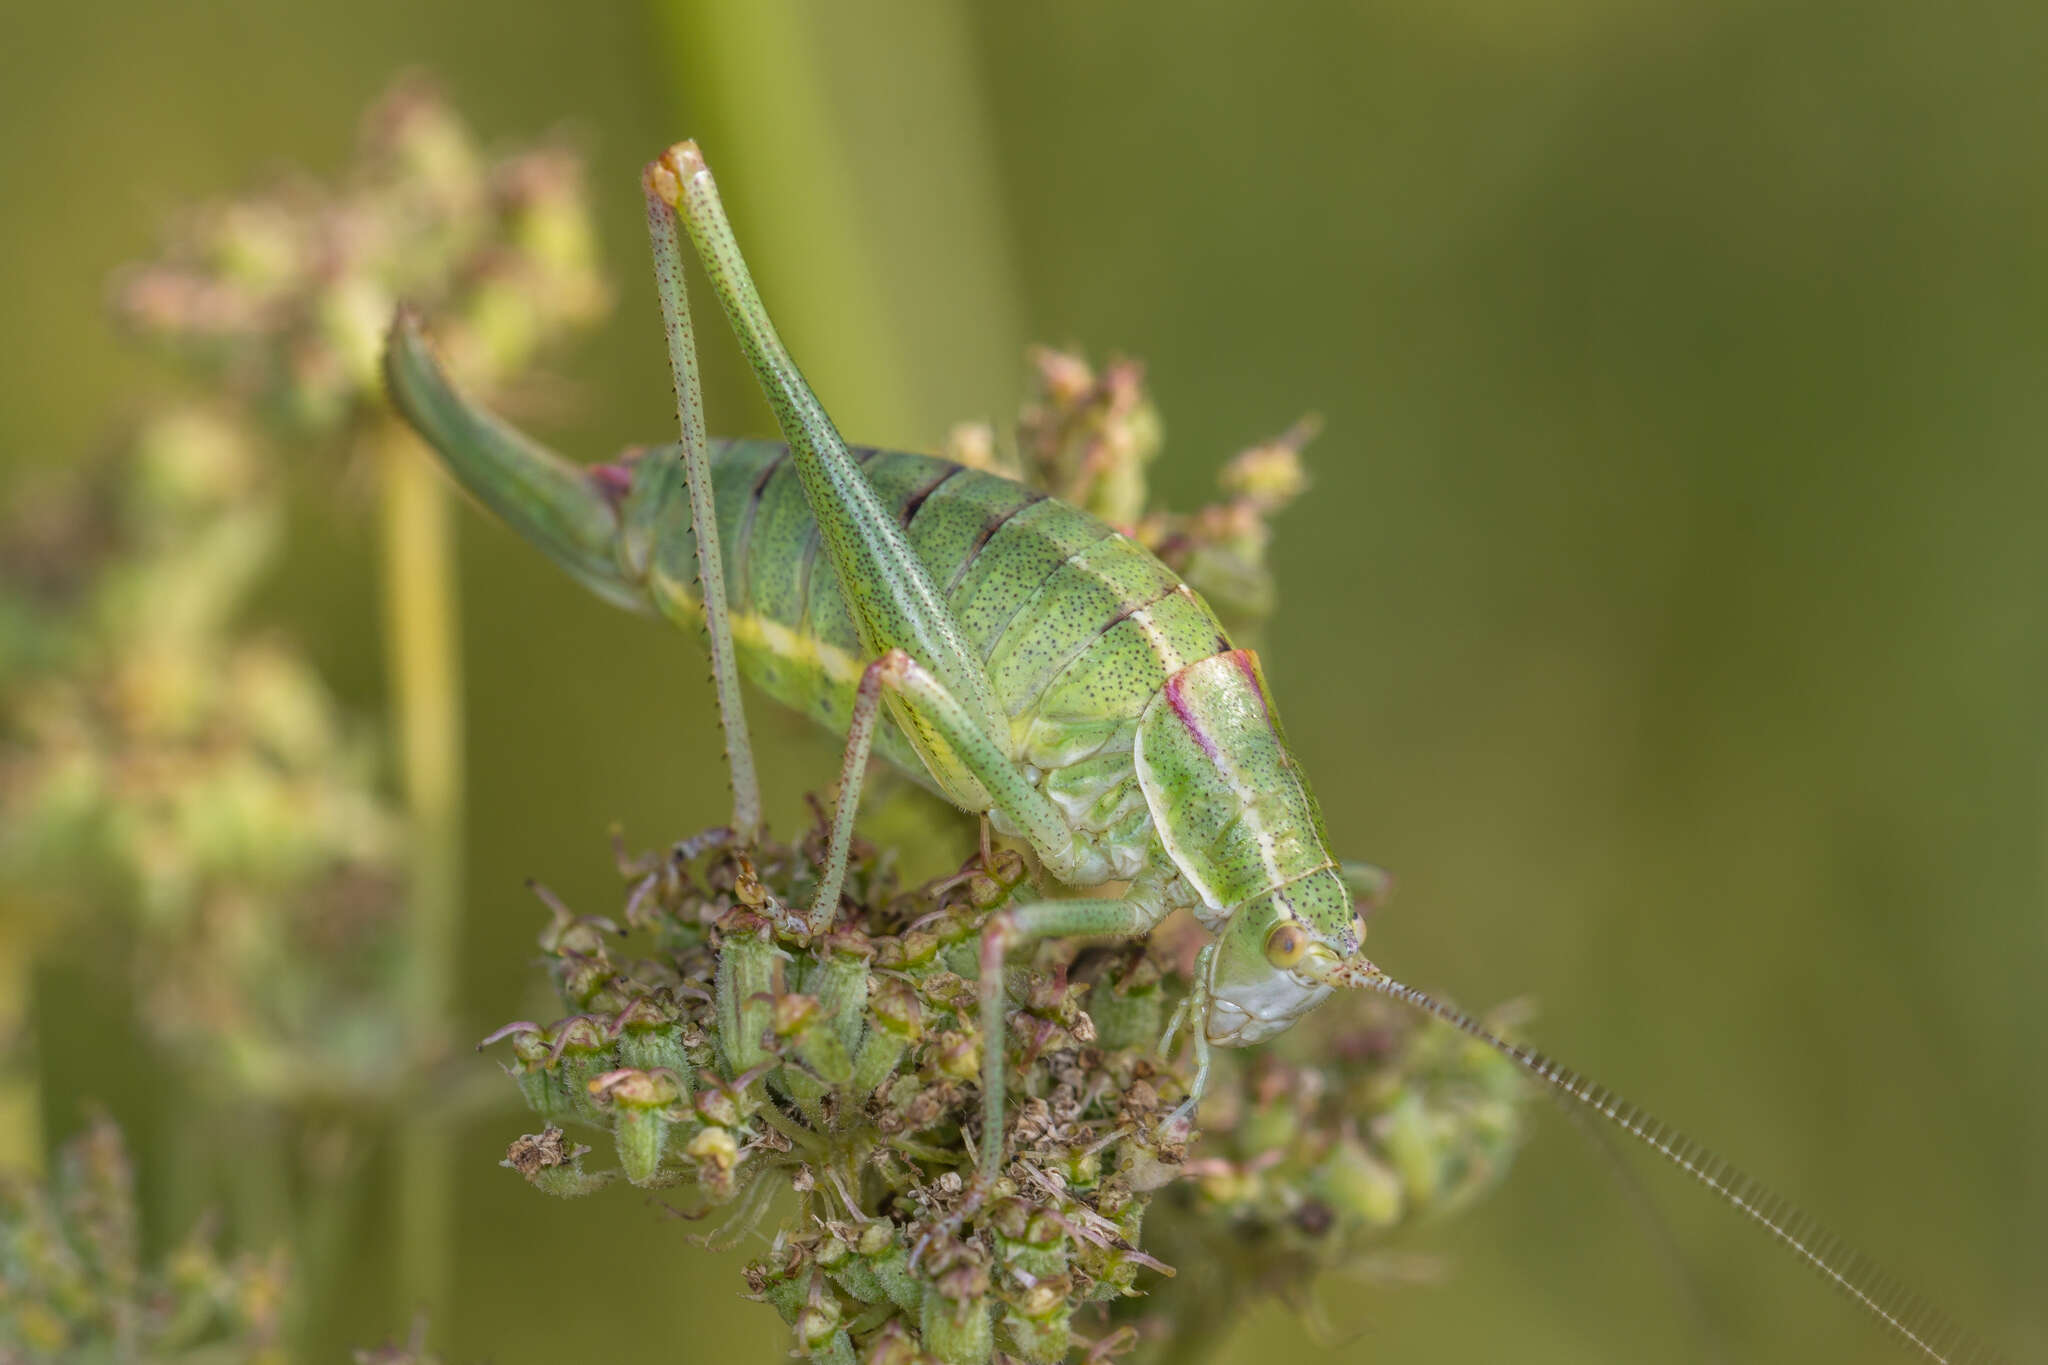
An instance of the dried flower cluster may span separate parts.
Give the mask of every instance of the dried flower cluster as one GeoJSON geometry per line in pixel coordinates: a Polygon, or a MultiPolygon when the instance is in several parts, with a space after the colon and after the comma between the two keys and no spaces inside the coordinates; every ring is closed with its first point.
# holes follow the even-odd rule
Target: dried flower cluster
{"type": "Polygon", "coordinates": [[[521,1090],[544,1118],[611,1129],[617,1167],[588,1170],[583,1150],[554,1128],[516,1143],[506,1162],[548,1192],[580,1195],[618,1174],[642,1186],[690,1186],[701,1212],[727,1208],[717,1241],[757,1224],[773,1194],[795,1188],[803,1217],[748,1274],[753,1292],[784,1312],[804,1353],[850,1361],[855,1341],[920,1340],[945,1361],[983,1360],[994,1342],[1036,1361],[1065,1355],[1074,1306],[1127,1294],[1149,1261],[1134,1245],[1145,1203],[1182,1157],[1158,1123],[1184,1090],[1183,1073],[1153,1056],[1160,993],[1158,975],[1131,952],[1086,967],[1050,958],[1021,978],[1006,1045],[1020,1069],[1007,1139],[1011,1179],[965,1240],[945,1230],[972,1162],[981,1048],[973,968],[978,924],[1019,886],[1024,867],[1012,854],[902,895],[872,848],[859,847],[846,889],[847,914],[816,940],[784,908],[815,885],[823,829],[793,848],[766,844],[743,853],[704,838],[641,865],[621,925],[557,910],[542,941],[569,1017],[505,1028],[521,1090]],[[1089,991],[1122,995],[1121,1008],[1082,1012],[1089,991]],[[620,926],[645,942],[644,954],[625,958],[615,940],[620,926]]]}
{"type": "Polygon", "coordinates": [[[268,1365],[282,1360],[281,1324],[288,1273],[281,1256],[221,1258],[208,1227],[197,1228],[154,1266],[142,1265],[133,1171],[117,1128],[102,1118],[62,1149],[51,1188],[16,1178],[0,1179],[0,1361],[67,1360],[242,1363],[268,1365]]]}
{"type": "Polygon", "coordinates": [[[203,375],[209,397],[150,415],[108,456],[72,467],[43,487],[12,490],[0,548],[0,926],[15,931],[94,911],[132,910],[139,996],[159,1036],[201,1059],[239,1094],[284,1101],[387,1098],[407,1078],[406,1022],[390,1003],[404,970],[397,871],[401,821],[378,787],[374,744],[343,716],[305,659],[283,643],[237,630],[234,620],[275,560],[284,523],[278,450],[264,439],[282,430],[295,447],[385,409],[376,357],[395,298],[419,298],[445,320],[443,338],[473,384],[518,378],[546,345],[601,315],[605,302],[577,155],[550,143],[493,160],[427,84],[404,80],[366,116],[358,165],[338,189],[301,178],[190,213],[158,261],[129,268],[115,283],[116,311],[203,375]]]}
{"type": "Polygon", "coordinates": [[[582,1196],[617,1178],[687,1196],[687,1217],[721,1216],[707,1242],[730,1243],[762,1222],[775,1195],[794,1190],[798,1212],[747,1271],[749,1289],[790,1324],[796,1354],[831,1361],[980,1363],[997,1351],[1037,1363],[1118,1351],[1176,1334],[1175,1314],[1157,1312],[1174,1270],[1140,1244],[1150,1209],[1165,1210],[1179,1242],[1206,1256],[1239,1260],[1254,1243],[1273,1256],[1240,1290],[1288,1292],[1320,1269],[1352,1267],[1410,1218],[1455,1207],[1501,1174],[1516,1141],[1518,1086],[1500,1059],[1396,1026],[1378,1016],[1300,1068],[1261,1061],[1240,1079],[1228,1063],[1204,1110],[1215,1130],[1191,1152],[1165,1121],[1187,1089],[1187,1066],[1156,1052],[1167,1016],[1185,993],[1190,926],[1138,945],[1048,945],[1009,975],[1007,1034],[992,1045],[976,1025],[976,934],[987,915],[1030,886],[1015,854],[976,857],[957,875],[902,893],[873,848],[857,847],[837,923],[815,939],[786,907],[806,904],[824,851],[823,825],[797,844],[735,849],[720,830],[623,867],[632,884],[619,919],[575,914],[555,900],[541,943],[566,1016],[499,1029],[521,1092],[549,1126],[514,1142],[503,1163],[549,1194],[582,1196]],[[981,1048],[1005,1046],[1012,1066],[1003,1182],[981,1208],[960,1206],[979,1136],[981,1048]],[[564,1128],[609,1130],[602,1154],[564,1128]]]}
{"type": "Polygon", "coordinates": [[[579,156],[562,143],[546,143],[493,161],[428,83],[403,81],[372,109],[365,122],[357,170],[339,189],[299,179],[190,213],[157,261],[131,269],[116,283],[115,308],[128,323],[305,430],[331,430],[384,405],[378,360],[392,310],[402,298],[432,310],[445,355],[466,382],[481,389],[497,387],[529,366],[543,347],[603,316],[610,296],[600,274],[579,156]]]}
{"type": "MultiPolygon", "coordinates": [[[[1454,1215],[1503,1179],[1522,1138],[1526,1081],[1500,1054],[1446,1030],[1430,1027],[1384,1001],[1355,999],[1329,1007],[1338,1017],[1306,1026],[1316,1030],[1306,1052],[1271,1049],[1249,1054],[1206,1099],[1200,1137],[1183,1176],[1156,1199],[1147,1229],[1148,1246],[1183,1272],[1129,1308],[1145,1338],[1172,1337],[1175,1360],[1190,1361],[1254,1300],[1269,1296],[1288,1304],[1315,1326],[1327,1326],[1317,1292],[1326,1277],[1391,1285],[1433,1273],[1430,1263],[1398,1253],[1393,1235],[1405,1226],[1454,1215]]],[[[1489,1023],[1503,1028],[1511,1019],[1499,1013],[1489,1023]]]]}
{"type": "Polygon", "coordinates": [[[1272,613],[1277,599],[1265,555],[1271,539],[1271,521],[1309,486],[1299,453],[1320,429],[1319,419],[1307,416],[1279,436],[1238,453],[1222,467],[1218,479],[1222,499],[1185,515],[1151,506],[1146,471],[1164,444],[1164,425],[1144,385],[1144,365],[1129,358],[1112,360],[1098,372],[1077,354],[1036,346],[1030,353],[1033,389],[1016,426],[1016,460],[1000,454],[990,426],[964,423],[951,432],[946,453],[950,458],[1027,482],[1087,510],[1131,534],[1198,590],[1233,632],[1253,630],[1272,613]]]}

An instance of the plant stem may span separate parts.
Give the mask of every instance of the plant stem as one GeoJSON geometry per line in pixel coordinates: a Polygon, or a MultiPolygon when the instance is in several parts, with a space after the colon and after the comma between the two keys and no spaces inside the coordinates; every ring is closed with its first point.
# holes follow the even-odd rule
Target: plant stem
{"type": "MultiPolygon", "coordinates": [[[[386,416],[374,433],[381,496],[384,632],[391,708],[395,721],[400,782],[409,820],[406,921],[408,942],[400,1000],[415,1068],[430,1069],[445,1048],[460,931],[462,860],[462,736],[452,533],[448,503],[425,452],[401,422],[386,416]]],[[[452,1242],[451,1153],[447,1132],[432,1120],[407,1125],[398,1135],[396,1284],[402,1306],[442,1304],[452,1242]]]]}
{"type": "Polygon", "coordinates": [[[0,1168],[33,1172],[42,1170],[41,1093],[31,1024],[34,958],[23,935],[0,935],[0,973],[0,1042],[5,1044],[6,1064],[0,1067],[0,1168]]]}

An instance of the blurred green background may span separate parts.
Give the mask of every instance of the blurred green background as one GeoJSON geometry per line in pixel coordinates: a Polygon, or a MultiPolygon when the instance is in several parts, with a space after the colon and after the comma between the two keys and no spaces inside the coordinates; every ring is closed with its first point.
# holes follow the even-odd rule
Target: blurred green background
{"type": "MultiPolygon", "coordinates": [[[[294,164],[329,175],[346,162],[360,109],[402,68],[429,70],[489,141],[570,125],[587,148],[618,309],[538,428],[587,457],[667,434],[672,419],[634,175],[677,135],[703,140],[789,342],[850,438],[931,449],[954,420],[1014,414],[1028,340],[1142,355],[1169,427],[1162,490],[1189,506],[1227,454],[1316,408],[1315,492],[1283,522],[1267,666],[1339,840],[1400,875],[1374,954],[1398,974],[1474,1005],[1534,996],[1542,1045],[1730,1153],[2011,1352],[2048,1351],[2048,1054],[2048,706],[2048,343],[2046,9],[1991,0],[1771,5],[1403,0],[1367,5],[741,5],[73,4],[16,7],[0,57],[0,284],[14,338],[0,383],[0,455],[8,469],[73,460],[163,372],[115,337],[102,307],[109,270],[149,251],[172,208],[294,164]]],[[[606,825],[649,844],[714,822],[726,807],[708,686],[695,643],[599,605],[508,535],[461,515],[471,792],[462,1026],[476,1035],[516,1013],[530,982],[534,875],[587,910],[614,903],[606,825]]],[[[1550,1116],[1503,1192],[1417,1245],[1451,1258],[1440,1286],[1333,1294],[1345,1340],[1314,1342],[1277,1307],[1242,1324],[1229,1357],[1562,1361],[1704,1358],[1701,1339],[1615,1179],[1570,1125],[1550,1116]]],[[[525,1116],[508,1111],[459,1133],[459,1267],[432,1337],[450,1360],[780,1358],[785,1332],[680,1225],[624,1190],[574,1205],[540,1198],[494,1164],[525,1116]]],[[[1756,1234],[1662,1171],[1645,1174],[1736,1360],[1887,1359],[1873,1330],[1756,1234]]],[[[261,611],[306,644],[350,704],[382,704],[367,498],[310,460],[298,481],[295,553],[261,611]]],[[[124,1001],[95,999],[43,1064],[45,1133],[68,1134],[91,1095],[129,1124],[157,1199],[180,1206],[175,1166],[148,1144],[163,1097],[124,1040],[124,1001]]],[[[330,1312],[334,1354],[400,1327],[381,1164],[365,1178],[350,1295],[330,1312]]],[[[754,720],[778,825],[836,773],[836,743],[762,707],[754,720]]],[[[770,429],[723,335],[710,333],[713,425],[739,435],[770,429]]]]}

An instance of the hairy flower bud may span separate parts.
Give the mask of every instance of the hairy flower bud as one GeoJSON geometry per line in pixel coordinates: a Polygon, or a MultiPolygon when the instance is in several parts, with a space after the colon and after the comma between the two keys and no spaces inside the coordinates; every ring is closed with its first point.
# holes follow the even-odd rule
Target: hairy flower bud
{"type": "Polygon", "coordinates": [[[765,1039],[769,1028],[774,970],[780,953],[771,940],[766,921],[744,910],[728,915],[715,980],[720,1052],[731,1075],[738,1075],[752,1070],[771,1057],[765,1039]]]}
{"type": "Polygon", "coordinates": [[[675,1108],[683,1093],[674,1073],[620,1069],[595,1078],[588,1085],[594,1100],[613,1109],[613,1129],[622,1169],[631,1183],[643,1186],[654,1182],[665,1148],[675,1108]]]}
{"type": "Polygon", "coordinates": [[[580,1161],[591,1149],[586,1146],[570,1143],[561,1129],[551,1126],[541,1133],[523,1136],[512,1143],[500,1165],[515,1170],[537,1188],[556,1197],[575,1197],[591,1193],[611,1181],[613,1172],[586,1173],[580,1161]]]}
{"type": "Polygon", "coordinates": [[[626,1066],[649,1071],[666,1071],[674,1075],[688,1099],[692,1071],[679,1020],[673,1006],[649,996],[642,996],[627,1003],[613,1021],[611,1027],[617,1038],[619,1059],[626,1066]]]}
{"type": "Polygon", "coordinates": [[[963,1031],[950,1030],[934,1035],[927,1050],[931,1064],[939,1075],[962,1081],[973,1080],[978,1077],[981,1063],[981,1041],[977,1036],[963,1031]]]}
{"type": "Polygon", "coordinates": [[[1006,1296],[998,1328],[1011,1351],[1036,1365],[1055,1365],[1066,1357],[1070,1344],[1073,1285],[1069,1277],[1059,1275],[1029,1281],[1020,1291],[1006,1296]]]}
{"type": "Polygon", "coordinates": [[[1375,1231],[1396,1226],[1404,1214],[1406,1201],[1402,1180],[1390,1165],[1373,1154],[1364,1143],[1349,1134],[1339,1140],[1309,1175],[1309,1183],[1340,1218],[1350,1218],[1375,1231]]]}
{"type": "Polygon", "coordinates": [[[987,1266],[962,1245],[948,1268],[934,1275],[925,1285],[920,1315],[920,1330],[927,1349],[946,1365],[984,1365],[993,1350],[993,1329],[987,1266]]]}

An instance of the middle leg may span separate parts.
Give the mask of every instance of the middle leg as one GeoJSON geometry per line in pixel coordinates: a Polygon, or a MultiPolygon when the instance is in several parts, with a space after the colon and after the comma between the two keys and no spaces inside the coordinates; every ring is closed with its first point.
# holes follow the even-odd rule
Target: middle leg
{"type": "Polygon", "coordinates": [[[1004,1162],[1007,1072],[1004,968],[1011,950],[1047,939],[1070,936],[1135,938],[1147,932],[1165,913],[1160,903],[1141,882],[1127,897],[1034,902],[998,912],[984,925],[981,936],[978,991],[982,1046],[982,1125],[975,1172],[960,1201],[945,1218],[931,1227],[912,1250],[913,1265],[934,1236],[955,1231],[987,1201],[1001,1174],[1004,1162]]]}

